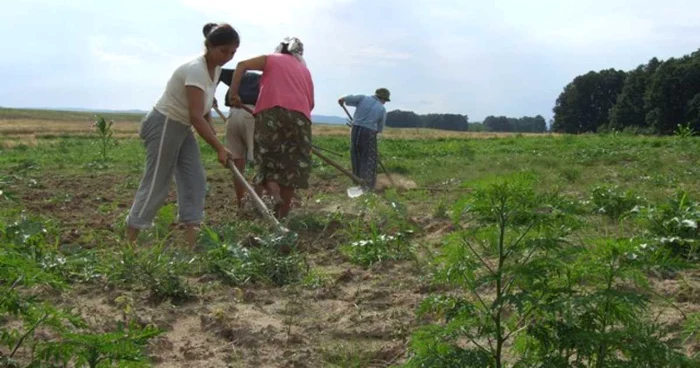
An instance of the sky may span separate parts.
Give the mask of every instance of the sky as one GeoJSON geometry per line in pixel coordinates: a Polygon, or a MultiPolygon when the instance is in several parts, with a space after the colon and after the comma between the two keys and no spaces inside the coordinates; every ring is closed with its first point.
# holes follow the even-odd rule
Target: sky
{"type": "MultiPolygon", "coordinates": [[[[242,42],[233,60],[223,67],[234,68],[238,61],[271,52],[285,36],[298,36],[305,45],[305,57],[315,83],[316,103],[315,114],[343,116],[336,100],[342,95],[354,93],[372,94],[379,87],[390,88],[393,100],[386,105],[388,110],[409,110],[419,113],[450,113],[468,115],[470,121],[479,121],[489,115],[504,115],[513,117],[542,115],[549,121],[557,95],[575,77],[593,70],[612,68],[630,70],[654,57],[665,59],[684,56],[700,48],[700,1],[692,0],[603,0],[576,1],[564,0],[425,1],[403,0],[252,0],[100,0],[0,0],[0,46],[4,49],[0,58],[0,106],[148,110],[157,101],[174,69],[183,62],[204,52],[202,28],[206,22],[226,22],[237,28],[242,42]]],[[[220,84],[216,97],[222,102],[227,86],[220,84]]]]}

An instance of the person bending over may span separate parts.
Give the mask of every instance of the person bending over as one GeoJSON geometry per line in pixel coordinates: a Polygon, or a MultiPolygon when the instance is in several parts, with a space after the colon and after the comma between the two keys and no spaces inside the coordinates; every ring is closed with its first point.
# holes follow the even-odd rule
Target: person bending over
{"type": "Polygon", "coordinates": [[[225,168],[232,154],[217,138],[211,126],[211,112],[215,92],[222,66],[232,59],[240,44],[239,34],[230,24],[218,24],[208,23],[203,29],[205,40],[205,53],[179,66],[173,73],[166,86],[165,90],[150,112],[141,120],[140,137],[146,149],[145,168],[132,206],[126,220],[128,241],[135,242],[140,230],[151,226],[154,218],[166,199],[173,174],[176,182],[178,212],[178,221],[185,226],[185,239],[191,247],[195,246],[198,229],[204,215],[206,177],[194,129],[217,152],[218,160],[225,168]]]}
{"type": "Polygon", "coordinates": [[[263,186],[275,200],[275,216],[280,219],[288,216],[295,190],[308,188],[308,181],[311,168],[311,112],[314,107],[314,87],[312,77],[303,57],[304,50],[302,42],[297,38],[287,38],[283,40],[271,54],[263,55],[239,62],[235,71],[231,88],[231,97],[234,107],[241,107],[242,103],[238,91],[245,71],[256,70],[263,72],[260,84],[260,94],[254,111],[255,121],[254,148],[256,167],[255,184],[263,186]]]}
{"type": "Polygon", "coordinates": [[[373,191],[376,185],[377,149],[377,135],[382,133],[386,120],[387,113],[384,104],[390,101],[390,91],[385,88],[378,88],[373,96],[369,96],[361,94],[349,95],[340,98],[338,102],[341,106],[348,105],[356,108],[352,120],[351,143],[351,161],[353,173],[365,181],[364,191],[373,191]]]}

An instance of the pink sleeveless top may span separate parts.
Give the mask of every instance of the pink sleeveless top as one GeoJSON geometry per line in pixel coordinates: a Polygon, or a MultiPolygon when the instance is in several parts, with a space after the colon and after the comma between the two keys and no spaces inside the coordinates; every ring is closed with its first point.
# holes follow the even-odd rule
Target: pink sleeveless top
{"type": "Polygon", "coordinates": [[[303,114],[311,121],[311,112],[314,107],[314,88],[312,78],[308,69],[298,60],[294,56],[286,54],[275,53],[266,56],[266,65],[263,71],[260,83],[260,90],[258,99],[255,107],[254,114],[270,108],[278,106],[290,110],[299,112],[303,114]]]}

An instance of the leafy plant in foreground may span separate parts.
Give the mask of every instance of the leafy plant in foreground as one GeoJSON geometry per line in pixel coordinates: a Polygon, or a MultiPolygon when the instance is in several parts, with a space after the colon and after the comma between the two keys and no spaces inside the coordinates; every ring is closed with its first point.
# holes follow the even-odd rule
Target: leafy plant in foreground
{"type": "Polygon", "coordinates": [[[419,314],[423,316],[434,316],[444,323],[421,328],[415,335],[411,344],[412,357],[407,365],[411,367],[505,367],[506,346],[520,335],[533,322],[547,289],[547,277],[566,256],[562,249],[563,237],[569,233],[571,225],[562,214],[546,206],[545,198],[534,193],[530,185],[524,179],[496,183],[480,189],[457,205],[455,222],[466,215],[474,227],[451,235],[437,261],[439,265],[434,276],[436,283],[464,290],[466,294],[433,295],[423,302],[419,314]]]}
{"type": "Polygon", "coordinates": [[[77,366],[102,367],[106,363],[128,362],[145,364],[147,358],[143,349],[148,339],[162,332],[152,327],[141,328],[134,325],[126,330],[120,327],[115,332],[93,333],[82,318],[68,310],[59,309],[50,304],[39,299],[39,293],[47,288],[65,292],[67,286],[56,274],[45,271],[29,254],[21,252],[11,243],[3,242],[0,251],[0,336],[0,365],[11,367],[27,366],[32,367],[49,366],[54,367],[77,366]]]}
{"type": "Polygon", "coordinates": [[[538,323],[528,327],[527,333],[516,344],[516,348],[522,355],[522,359],[515,366],[521,368],[538,367],[690,367],[691,360],[663,342],[665,335],[660,325],[649,316],[649,306],[653,295],[645,273],[647,269],[672,260],[660,252],[655,252],[637,241],[603,239],[596,242],[584,252],[579,253],[575,261],[561,266],[557,277],[552,278],[550,287],[554,292],[546,294],[543,306],[539,311],[538,323]]]}
{"type": "Polygon", "coordinates": [[[411,341],[409,367],[515,367],[519,368],[690,367],[697,363],[665,341],[665,333],[650,315],[650,304],[654,296],[645,274],[654,267],[678,268],[678,260],[666,249],[653,249],[638,239],[599,239],[586,248],[574,245],[566,240],[578,224],[561,208],[567,203],[556,196],[536,195],[524,182],[509,181],[490,184],[456,206],[456,221],[466,215],[470,228],[451,234],[436,262],[435,282],[453,289],[444,293],[430,296],[421,305],[419,316],[436,318],[437,322],[416,330],[411,341]]]}
{"type": "Polygon", "coordinates": [[[74,333],[66,333],[62,335],[63,340],[60,347],[61,354],[73,357],[77,366],[87,366],[91,368],[111,366],[118,361],[122,366],[129,362],[129,367],[148,367],[147,359],[143,351],[150,339],[159,335],[163,332],[152,325],[141,328],[134,323],[126,327],[121,323],[114,332],[88,334],[74,333]]]}
{"type": "MultiPolygon", "coordinates": [[[[688,316],[688,319],[685,324],[684,329],[684,333],[685,337],[684,339],[684,343],[688,341],[693,341],[700,342],[700,312],[688,316]]],[[[697,352],[694,357],[700,360],[700,352],[697,352]]]]}
{"type": "Polygon", "coordinates": [[[0,362],[10,366],[16,363],[15,358],[16,354],[26,349],[33,351],[42,342],[35,339],[36,331],[43,328],[51,327],[57,330],[64,330],[63,322],[71,316],[55,309],[50,304],[39,301],[36,293],[29,291],[41,286],[63,291],[67,285],[53,275],[44,272],[29,256],[20,252],[11,244],[3,242],[3,246],[0,251],[0,324],[4,325],[0,334],[0,342],[6,350],[0,350],[0,362]],[[11,321],[15,321],[13,325],[5,325],[11,321]]]}

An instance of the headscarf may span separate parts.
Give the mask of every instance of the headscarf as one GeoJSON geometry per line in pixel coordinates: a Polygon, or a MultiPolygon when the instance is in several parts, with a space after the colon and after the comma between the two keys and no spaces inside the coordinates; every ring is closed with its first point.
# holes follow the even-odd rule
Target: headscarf
{"type": "Polygon", "coordinates": [[[304,49],[303,43],[296,37],[285,37],[283,41],[275,48],[275,53],[281,53],[285,45],[287,45],[287,51],[293,56],[299,60],[302,64],[306,66],[306,63],[303,57],[304,49]]]}

